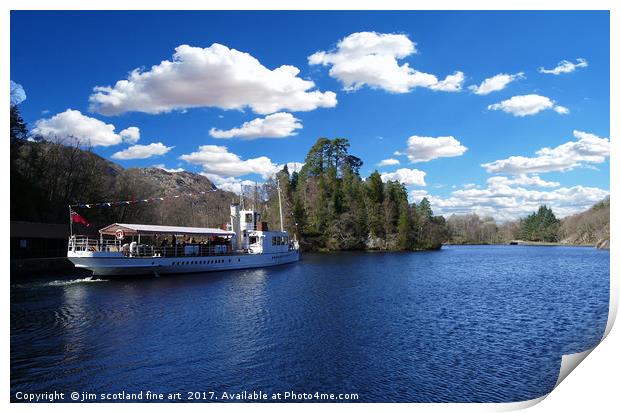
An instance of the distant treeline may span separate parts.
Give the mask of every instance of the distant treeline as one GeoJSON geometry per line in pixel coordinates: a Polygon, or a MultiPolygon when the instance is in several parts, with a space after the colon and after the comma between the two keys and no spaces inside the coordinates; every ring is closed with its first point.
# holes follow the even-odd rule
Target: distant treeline
{"type": "Polygon", "coordinates": [[[488,244],[505,243],[516,240],[539,242],[559,242],[580,245],[599,245],[609,241],[610,215],[610,199],[607,197],[586,211],[559,220],[550,208],[544,205],[535,212],[522,219],[499,224],[491,217],[480,217],[476,214],[454,215],[448,218],[447,222],[449,229],[449,242],[456,244],[488,244]]]}

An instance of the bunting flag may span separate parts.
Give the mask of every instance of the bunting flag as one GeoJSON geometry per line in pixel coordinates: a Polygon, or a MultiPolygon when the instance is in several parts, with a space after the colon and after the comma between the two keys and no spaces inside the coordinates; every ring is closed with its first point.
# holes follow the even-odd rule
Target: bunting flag
{"type": "MultiPolygon", "coordinates": [[[[192,197],[200,195],[205,195],[206,193],[218,191],[218,189],[214,189],[207,191],[203,191],[192,193],[188,193],[169,196],[163,197],[157,197],[138,200],[111,201],[105,202],[91,203],[87,203],[70,205],[71,208],[84,208],[107,207],[113,207],[126,205],[130,205],[140,203],[150,203],[154,202],[163,201],[167,199],[176,199],[185,196],[192,197]]],[[[74,211],[72,211],[72,220],[73,216],[74,211]]]]}

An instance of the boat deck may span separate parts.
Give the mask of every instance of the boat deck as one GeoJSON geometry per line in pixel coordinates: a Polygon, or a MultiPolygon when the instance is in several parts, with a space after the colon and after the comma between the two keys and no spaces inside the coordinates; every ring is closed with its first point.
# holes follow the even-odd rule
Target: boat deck
{"type": "MultiPolygon", "coordinates": [[[[69,243],[69,250],[75,252],[95,252],[122,253],[125,258],[164,258],[187,257],[200,257],[242,255],[247,255],[252,254],[252,250],[234,250],[230,244],[192,243],[181,244],[166,246],[156,246],[145,244],[139,244],[132,250],[129,245],[118,240],[102,240],[94,238],[84,237],[73,237],[69,243]]],[[[291,251],[295,248],[291,244],[288,250],[291,251]]]]}

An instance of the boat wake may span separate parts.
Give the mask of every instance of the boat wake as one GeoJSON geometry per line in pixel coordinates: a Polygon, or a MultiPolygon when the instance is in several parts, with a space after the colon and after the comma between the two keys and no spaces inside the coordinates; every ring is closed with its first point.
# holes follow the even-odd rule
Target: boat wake
{"type": "Polygon", "coordinates": [[[92,276],[83,278],[70,280],[56,280],[45,282],[36,282],[24,284],[19,284],[13,285],[13,288],[31,288],[54,287],[62,287],[76,284],[98,282],[104,282],[109,280],[99,279],[92,276]]]}
{"type": "Polygon", "coordinates": [[[104,282],[108,280],[96,278],[92,276],[91,276],[83,278],[74,280],[57,280],[46,283],[43,284],[46,286],[65,286],[69,285],[82,283],[99,282],[104,282]]]}

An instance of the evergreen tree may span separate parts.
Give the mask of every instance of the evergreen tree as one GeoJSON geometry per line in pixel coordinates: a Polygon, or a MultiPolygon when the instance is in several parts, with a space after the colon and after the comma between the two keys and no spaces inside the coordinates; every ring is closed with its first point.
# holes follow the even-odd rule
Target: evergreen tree
{"type": "Polygon", "coordinates": [[[425,196],[420,202],[417,207],[417,211],[419,215],[423,218],[428,220],[429,219],[433,216],[432,208],[431,207],[430,202],[425,196]]]}
{"type": "Polygon", "coordinates": [[[537,212],[533,213],[522,220],[520,226],[520,237],[524,240],[542,242],[557,242],[560,226],[560,221],[556,218],[551,209],[544,205],[539,207],[537,212]]]}
{"type": "Polygon", "coordinates": [[[410,214],[409,206],[406,201],[401,203],[399,209],[399,214],[397,226],[397,240],[399,249],[404,250],[411,249],[413,245],[412,228],[412,224],[410,214]]]}
{"type": "Polygon", "coordinates": [[[366,179],[366,203],[368,227],[370,234],[379,237],[385,237],[384,224],[383,204],[384,198],[384,185],[381,178],[381,175],[376,170],[366,179]]]}
{"type": "Polygon", "coordinates": [[[18,139],[25,140],[28,134],[27,125],[21,116],[19,109],[17,105],[10,105],[10,139],[18,139]]]}

